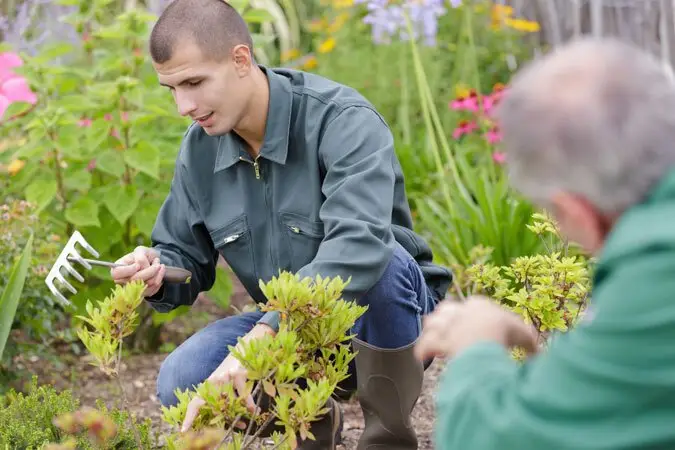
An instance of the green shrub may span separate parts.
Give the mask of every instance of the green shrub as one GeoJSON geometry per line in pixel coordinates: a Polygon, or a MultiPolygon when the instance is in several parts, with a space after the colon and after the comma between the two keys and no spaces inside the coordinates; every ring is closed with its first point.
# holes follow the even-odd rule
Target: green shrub
{"type": "MultiPolygon", "coordinates": [[[[0,408],[0,448],[33,450],[40,449],[50,443],[60,442],[68,438],[68,434],[55,425],[55,419],[66,414],[73,413],[80,408],[79,401],[74,398],[70,390],[58,391],[50,385],[38,385],[37,377],[33,377],[31,382],[25,394],[12,390],[5,396],[0,408]]],[[[104,449],[137,449],[132,431],[125,427],[127,413],[116,409],[110,410],[99,402],[97,411],[110,416],[118,431],[115,436],[104,449]]],[[[150,448],[150,420],[138,427],[146,448],[150,448]]],[[[83,433],[76,436],[78,449],[96,449],[83,433]]]]}

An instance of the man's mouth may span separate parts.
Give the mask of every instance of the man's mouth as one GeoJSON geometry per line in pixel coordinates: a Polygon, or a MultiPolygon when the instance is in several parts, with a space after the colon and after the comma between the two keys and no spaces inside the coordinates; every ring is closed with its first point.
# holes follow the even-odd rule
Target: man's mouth
{"type": "Polygon", "coordinates": [[[210,113],[196,118],[194,120],[198,122],[202,123],[209,119],[213,114],[213,112],[210,113]]]}

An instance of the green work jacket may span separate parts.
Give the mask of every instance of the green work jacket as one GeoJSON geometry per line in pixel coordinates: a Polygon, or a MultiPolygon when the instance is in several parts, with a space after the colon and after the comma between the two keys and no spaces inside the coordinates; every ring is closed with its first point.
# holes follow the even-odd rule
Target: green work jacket
{"type": "Polygon", "coordinates": [[[583,321],[573,329],[554,338],[549,349],[521,365],[516,363],[505,349],[496,343],[480,342],[467,349],[449,362],[438,387],[435,448],[439,450],[618,450],[675,449],[675,173],[670,173],[650,194],[647,199],[631,209],[621,217],[606,241],[594,273],[593,299],[583,321]]]}
{"type": "MultiPolygon", "coordinates": [[[[356,300],[371,288],[382,276],[397,241],[419,262],[427,283],[437,298],[443,297],[451,280],[451,271],[432,262],[432,253],[426,242],[415,232],[404,187],[404,177],[396,155],[391,131],[381,116],[365,98],[353,89],[314,74],[286,69],[271,69],[261,66],[269,81],[270,99],[263,145],[256,160],[251,158],[243,141],[233,132],[220,136],[208,136],[198,124],[192,124],[185,133],[177,159],[170,191],[159,212],[152,234],[152,246],[160,252],[162,263],[186,268],[194,274],[189,285],[169,284],[149,300],[157,311],[168,311],[180,305],[192,304],[199,292],[209,290],[214,284],[218,254],[222,255],[256,303],[267,301],[259,287],[259,280],[268,281],[282,270],[298,273],[302,277],[319,275],[352,280],[344,292],[345,300],[356,300]]],[[[268,314],[261,321],[275,325],[279,315],[268,314]]]]}

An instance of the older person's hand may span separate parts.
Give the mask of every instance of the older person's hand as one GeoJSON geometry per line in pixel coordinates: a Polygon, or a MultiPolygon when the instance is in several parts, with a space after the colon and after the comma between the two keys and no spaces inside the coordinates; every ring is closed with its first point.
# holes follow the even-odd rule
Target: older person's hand
{"type": "Polygon", "coordinates": [[[446,301],[440,303],[435,311],[425,318],[423,331],[415,350],[417,358],[425,360],[431,357],[451,358],[476,343],[488,341],[496,342],[508,348],[513,347],[522,347],[528,354],[536,353],[538,340],[537,331],[531,326],[526,324],[519,316],[490,300],[479,296],[474,296],[461,303],[446,301]]]}

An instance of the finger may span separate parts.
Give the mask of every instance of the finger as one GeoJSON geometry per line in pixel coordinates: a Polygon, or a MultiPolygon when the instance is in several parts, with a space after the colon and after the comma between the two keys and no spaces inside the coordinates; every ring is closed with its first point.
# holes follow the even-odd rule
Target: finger
{"type": "Polygon", "coordinates": [[[166,269],[163,263],[155,276],[149,280],[147,282],[148,287],[157,288],[161,287],[166,269]]]}
{"type": "Polygon", "coordinates": [[[115,262],[115,263],[122,264],[132,264],[136,261],[135,260],[133,253],[130,253],[125,255],[116,261],[115,262]]]}
{"type": "Polygon", "coordinates": [[[138,264],[132,262],[131,264],[125,266],[113,268],[111,270],[111,276],[115,281],[120,282],[129,281],[127,280],[139,271],[140,267],[138,264]]]}
{"type": "Polygon", "coordinates": [[[151,255],[148,253],[146,248],[142,247],[137,247],[133,254],[135,262],[139,264],[141,269],[144,269],[150,266],[151,260],[151,255]]]}
{"type": "Polygon", "coordinates": [[[131,280],[141,280],[145,281],[154,278],[162,267],[158,264],[152,264],[146,268],[139,271],[131,277],[131,280]]]}
{"type": "MultiPolygon", "coordinates": [[[[239,370],[234,373],[233,378],[233,384],[240,396],[245,394],[249,394],[246,391],[247,372],[244,370],[239,370]]],[[[246,407],[252,415],[255,411],[255,403],[251,395],[247,395],[246,400],[246,407]]]]}
{"type": "Polygon", "coordinates": [[[194,397],[190,402],[187,407],[184,421],[181,428],[181,432],[185,432],[189,430],[193,423],[201,407],[205,402],[199,397],[194,397]]]}
{"type": "Polygon", "coordinates": [[[536,329],[521,322],[515,330],[513,338],[513,343],[514,345],[522,348],[527,354],[533,354],[538,352],[538,343],[539,337],[536,329]]]}

